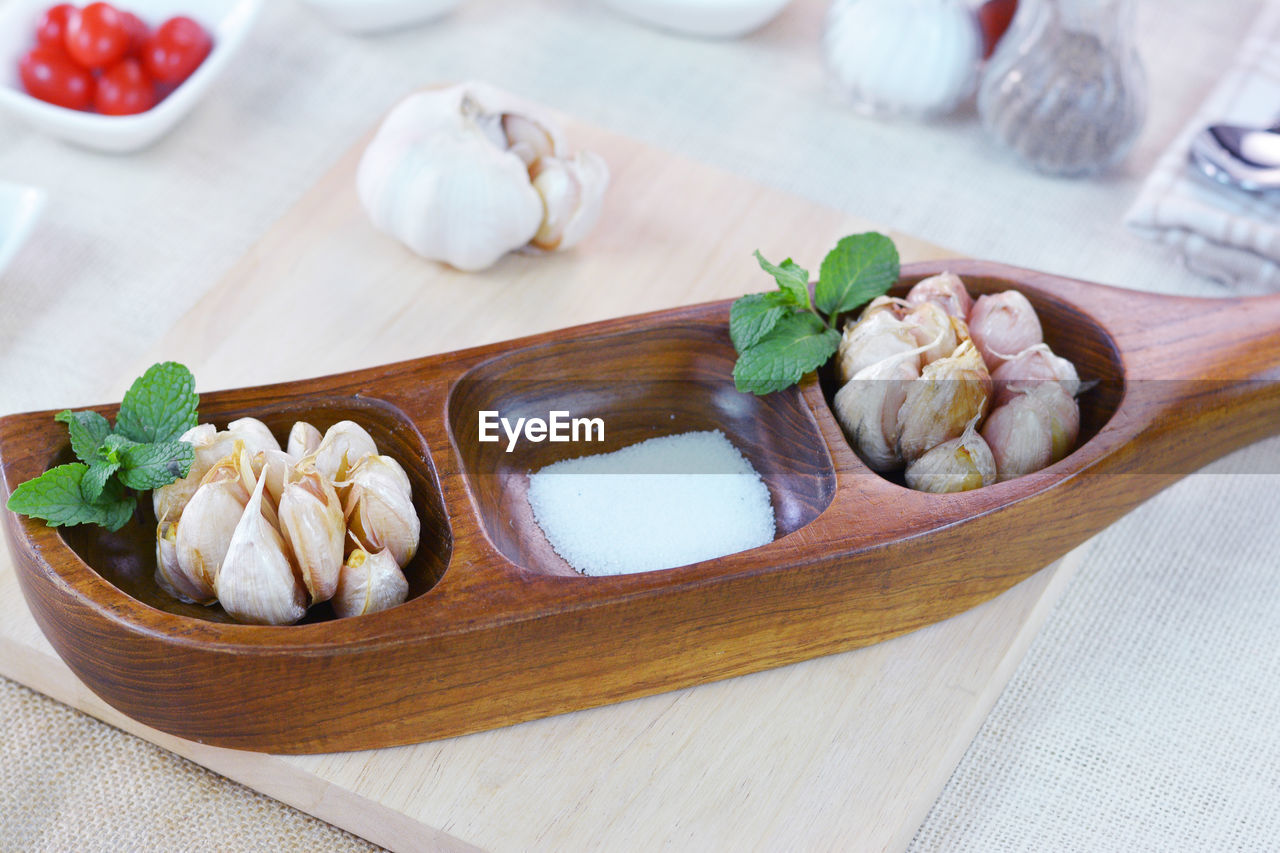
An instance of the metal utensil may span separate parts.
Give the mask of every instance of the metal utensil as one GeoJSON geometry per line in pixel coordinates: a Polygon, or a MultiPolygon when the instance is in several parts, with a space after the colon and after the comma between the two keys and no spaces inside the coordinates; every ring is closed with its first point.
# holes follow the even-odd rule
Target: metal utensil
{"type": "Polygon", "coordinates": [[[1280,123],[1268,129],[1263,129],[1229,125],[1211,125],[1194,136],[1189,151],[1190,161],[1204,174],[1217,182],[1253,192],[1263,192],[1280,189],[1280,123]]]}

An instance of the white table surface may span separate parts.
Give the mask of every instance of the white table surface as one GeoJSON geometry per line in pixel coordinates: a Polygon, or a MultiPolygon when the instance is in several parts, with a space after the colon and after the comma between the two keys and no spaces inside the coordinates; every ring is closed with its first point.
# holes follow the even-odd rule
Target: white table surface
{"type": "MultiPolygon", "coordinates": [[[[933,124],[863,120],[842,107],[824,90],[819,44],[824,3],[797,0],[770,26],[743,40],[718,42],[677,37],[642,27],[589,0],[469,0],[440,23],[388,36],[361,38],[333,32],[297,3],[269,2],[241,57],[187,120],[150,150],[121,158],[70,148],[0,116],[0,179],[45,187],[50,200],[32,238],[0,280],[0,412],[98,403],[123,366],[137,360],[401,93],[441,80],[486,79],[585,120],[971,255],[1139,289],[1214,296],[1222,289],[1183,270],[1164,248],[1128,233],[1120,223],[1150,165],[1213,86],[1263,0],[1147,0],[1139,3],[1139,45],[1149,76],[1150,110],[1143,133],[1124,166],[1101,178],[1071,182],[1027,172],[985,137],[972,106],[933,124]]],[[[1280,662],[1266,629],[1280,627],[1275,599],[1277,443],[1268,441],[1188,479],[1109,531],[1049,622],[916,840],[917,849],[1210,849],[1219,842],[1251,847],[1274,843],[1276,825],[1256,812],[1280,813],[1280,738],[1273,723],[1280,662]],[[1242,605],[1250,605],[1250,631],[1234,630],[1242,605]],[[1217,713],[1233,715],[1229,722],[1201,725],[1217,713]],[[1205,826],[1229,823],[1235,836],[1205,826]]],[[[0,766],[0,814],[32,794],[0,766]]],[[[0,740],[26,736],[0,726],[0,740]]],[[[26,749],[52,749],[38,737],[26,749]]]]}

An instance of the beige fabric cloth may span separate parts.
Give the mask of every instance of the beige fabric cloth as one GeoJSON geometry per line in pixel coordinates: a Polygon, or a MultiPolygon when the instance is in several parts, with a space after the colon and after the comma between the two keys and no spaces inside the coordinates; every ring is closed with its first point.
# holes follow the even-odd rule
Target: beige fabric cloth
{"type": "Polygon", "coordinates": [[[1190,269],[1231,286],[1238,294],[1280,290],[1280,192],[1253,195],[1209,183],[1187,161],[1192,138],[1211,123],[1268,127],[1280,120],[1280,3],[1273,0],[1259,17],[1234,64],[1175,141],[1161,157],[1125,221],[1139,233],[1169,245],[1190,269]]]}

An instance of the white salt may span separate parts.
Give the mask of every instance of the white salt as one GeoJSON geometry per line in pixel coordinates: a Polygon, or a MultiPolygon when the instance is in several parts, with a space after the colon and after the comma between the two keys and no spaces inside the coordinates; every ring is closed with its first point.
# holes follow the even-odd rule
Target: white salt
{"type": "Polygon", "coordinates": [[[775,522],[769,490],[750,463],[719,430],[686,433],[647,440],[612,453],[588,456],[554,463],[530,475],[528,499],[537,522],[557,554],[579,572],[593,576],[640,572],[680,566],[757,547],[774,540],[775,522]]]}

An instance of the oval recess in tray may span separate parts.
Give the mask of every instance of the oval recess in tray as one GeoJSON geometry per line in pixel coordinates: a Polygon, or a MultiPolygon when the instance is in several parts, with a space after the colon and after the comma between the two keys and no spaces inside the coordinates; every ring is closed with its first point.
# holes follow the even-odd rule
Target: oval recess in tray
{"type": "Polygon", "coordinates": [[[644,329],[591,338],[560,341],[511,352],[476,366],[457,381],[448,400],[449,429],[483,529],[494,546],[513,564],[531,572],[580,577],[552,548],[534,519],[527,497],[530,473],[564,459],[615,451],[648,439],[694,431],[719,430],[744,454],[769,488],[779,538],[808,525],[830,505],[836,488],[835,469],[815,419],[797,387],[763,397],[737,392],[731,377],[736,354],[723,325],[689,324],[644,329]],[[505,442],[479,442],[478,417],[481,410],[500,412],[503,418],[548,417],[551,411],[568,411],[575,417],[601,418],[605,425],[605,441],[592,443],[520,442],[508,453],[505,442]]]}
{"type": "MultiPolygon", "coordinates": [[[[452,537],[433,465],[424,453],[419,436],[403,413],[387,403],[367,398],[339,397],[273,401],[251,406],[219,404],[216,394],[201,403],[200,419],[222,429],[238,418],[253,417],[263,421],[282,444],[297,420],[308,420],[322,432],[337,421],[352,420],[368,430],[382,454],[394,457],[407,472],[412,486],[413,500],[421,521],[420,544],[404,572],[409,584],[408,601],[425,593],[440,581],[448,565],[452,548],[452,537]]],[[[155,581],[155,516],[148,496],[139,501],[141,522],[135,521],[114,533],[92,525],[59,528],[63,540],[89,568],[130,596],[159,610],[209,621],[238,624],[216,603],[208,607],[178,601],[161,590],[155,581]]],[[[335,619],[328,602],[311,607],[299,625],[335,619]]],[[[72,461],[69,447],[53,464],[72,461]]]]}

